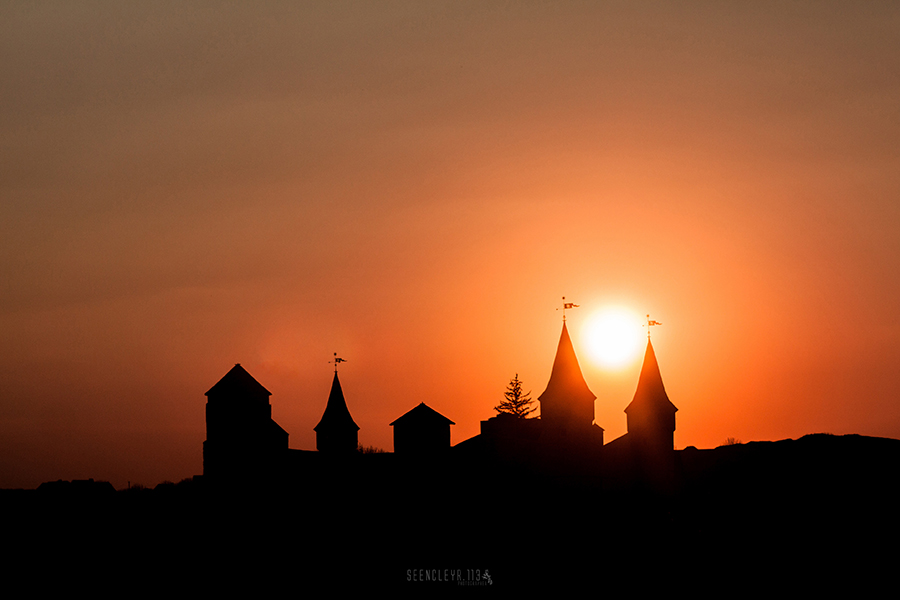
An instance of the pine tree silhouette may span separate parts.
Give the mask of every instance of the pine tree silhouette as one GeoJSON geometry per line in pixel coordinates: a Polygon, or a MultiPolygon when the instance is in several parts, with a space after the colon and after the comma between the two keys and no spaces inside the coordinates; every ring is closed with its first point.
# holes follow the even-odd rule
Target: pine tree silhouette
{"type": "Polygon", "coordinates": [[[511,414],[518,418],[525,418],[537,408],[532,405],[533,401],[530,396],[531,392],[523,393],[522,388],[522,383],[518,378],[518,374],[516,374],[509,384],[504,394],[505,398],[500,404],[494,407],[497,412],[503,414],[511,414]]]}

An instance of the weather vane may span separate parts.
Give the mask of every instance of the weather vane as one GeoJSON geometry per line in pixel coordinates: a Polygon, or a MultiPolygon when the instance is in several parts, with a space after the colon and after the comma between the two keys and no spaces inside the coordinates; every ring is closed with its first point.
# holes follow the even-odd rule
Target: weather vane
{"type": "Polygon", "coordinates": [[[650,320],[650,316],[648,313],[647,318],[647,325],[648,341],[650,338],[650,327],[653,326],[661,325],[661,322],[656,321],[654,320],[650,320]]]}
{"type": "Polygon", "coordinates": [[[346,359],[345,359],[338,357],[336,351],[334,354],[334,361],[333,359],[334,367],[334,371],[336,375],[338,371],[338,369],[337,365],[343,362],[347,362],[346,359]]]}
{"type": "MultiPolygon", "coordinates": [[[[563,313],[563,320],[565,323],[566,319],[565,310],[575,308],[581,306],[570,302],[565,302],[565,298],[564,296],[562,297],[563,303],[562,309],[563,313]]],[[[560,311],[560,308],[555,309],[560,311]]]]}

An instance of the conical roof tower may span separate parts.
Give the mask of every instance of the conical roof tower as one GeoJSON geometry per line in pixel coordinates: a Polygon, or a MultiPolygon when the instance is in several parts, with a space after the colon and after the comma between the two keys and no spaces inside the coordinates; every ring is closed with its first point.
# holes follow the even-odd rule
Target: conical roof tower
{"type": "Polygon", "coordinates": [[[578,362],[566,325],[564,321],[556,355],[547,387],[538,399],[541,407],[541,421],[545,426],[566,429],[585,427],[590,427],[594,419],[594,401],[596,397],[587,386],[578,362]]]}
{"type": "Polygon", "coordinates": [[[357,450],[358,444],[358,434],[359,428],[351,416],[346,404],[338,376],[335,370],[332,386],[324,413],[319,423],[314,428],[317,435],[317,450],[325,452],[353,452],[357,450]]]}
{"type": "Polygon", "coordinates": [[[636,391],[632,401],[626,408],[628,434],[643,442],[663,447],[674,448],[673,435],[675,428],[675,412],[678,410],[669,399],[665,390],[654,350],[648,336],[648,343],[636,391]]]}

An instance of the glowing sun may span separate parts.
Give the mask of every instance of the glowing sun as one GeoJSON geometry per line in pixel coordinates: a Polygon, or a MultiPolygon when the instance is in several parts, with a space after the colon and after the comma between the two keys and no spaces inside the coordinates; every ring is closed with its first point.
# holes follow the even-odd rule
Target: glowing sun
{"type": "Polygon", "coordinates": [[[623,366],[638,356],[644,334],[642,330],[643,318],[631,311],[623,308],[611,307],[598,311],[589,317],[582,330],[590,356],[606,368],[615,368],[623,366]]]}

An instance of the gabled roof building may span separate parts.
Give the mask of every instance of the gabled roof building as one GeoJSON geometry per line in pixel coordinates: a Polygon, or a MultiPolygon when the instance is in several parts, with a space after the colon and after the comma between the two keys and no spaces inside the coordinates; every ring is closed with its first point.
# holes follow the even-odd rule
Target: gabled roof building
{"type": "Polygon", "coordinates": [[[418,405],[400,417],[389,425],[393,427],[394,443],[394,452],[398,454],[414,455],[433,454],[447,451],[450,447],[450,426],[456,424],[428,406],[423,402],[418,405]]]}
{"type": "Polygon", "coordinates": [[[206,411],[207,438],[203,445],[204,475],[218,477],[223,475],[242,476],[257,474],[272,466],[274,457],[288,449],[288,433],[271,418],[272,410],[269,400],[270,392],[258,382],[238,363],[210,389],[206,393],[207,398],[206,411]]]}

